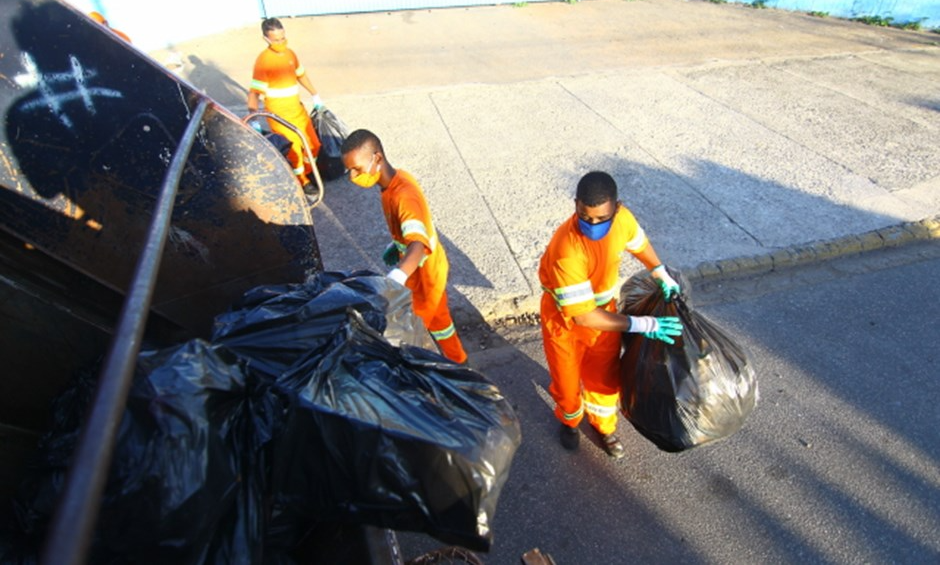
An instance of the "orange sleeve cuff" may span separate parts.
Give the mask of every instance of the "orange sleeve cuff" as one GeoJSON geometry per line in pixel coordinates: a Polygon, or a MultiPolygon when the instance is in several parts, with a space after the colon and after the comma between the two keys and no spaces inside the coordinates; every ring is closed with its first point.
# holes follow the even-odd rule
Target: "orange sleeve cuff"
{"type": "Polygon", "coordinates": [[[593,300],[562,307],[561,310],[562,315],[567,318],[572,318],[592,311],[597,307],[595,302],[593,300]]]}

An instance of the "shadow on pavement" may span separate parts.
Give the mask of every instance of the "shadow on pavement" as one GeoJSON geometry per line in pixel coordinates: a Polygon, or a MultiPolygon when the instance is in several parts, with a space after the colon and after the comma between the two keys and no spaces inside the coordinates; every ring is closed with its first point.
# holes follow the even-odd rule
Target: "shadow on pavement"
{"type": "Polygon", "coordinates": [[[195,55],[189,55],[188,60],[194,66],[187,74],[187,79],[194,85],[218,103],[230,109],[236,109],[246,106],[248,91],[244,86],[227,75],[211,62],[207,63],[195,55]]]}

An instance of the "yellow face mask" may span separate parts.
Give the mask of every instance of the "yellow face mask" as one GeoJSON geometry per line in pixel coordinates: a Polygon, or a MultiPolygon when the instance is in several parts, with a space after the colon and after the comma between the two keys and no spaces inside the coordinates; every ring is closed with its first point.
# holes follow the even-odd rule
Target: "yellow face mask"
{"type": "Polygon", "coordinates": [[[287,51],[287,41],[286,39],[283,41],[278,43],[270,42],[269,43],[270,48],[275,52],[280,53],[287,51]]]}
{"type": "MultiPolygon", "coordinates": [[[[377,165],[375,172],[368,172],[361,173],[351,178],[351,181],[355,184],[363,188],[370,188],[376,184],[380,177],[381,167],[377,165]]],[[[375,162],[375,155],[373,155],[369,169],[371,171],[375,162]]]]}

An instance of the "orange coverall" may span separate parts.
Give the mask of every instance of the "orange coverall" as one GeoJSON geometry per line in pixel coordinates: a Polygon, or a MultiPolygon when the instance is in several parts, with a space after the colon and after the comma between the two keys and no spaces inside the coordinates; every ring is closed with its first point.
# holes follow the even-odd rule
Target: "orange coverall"
{"type": "Polygon", "coordinates": [[[414,177],[400,168],[381,194],[381,203],[391,238],[402,255],[410,243],[419,242],[425,247],[425,255],[417,270],[406,280],[406,285],[412,292],[413,310],[421,318],[446,357],[458,363],[466,362],[467,355],[458,336],[447,304],[446,287],[449,265],[444,248],[438,240],[424,194],[414,177]]]}
{"type": "Polygon", "coordinates": [[[608,234],[600,240],[590,240],[579,231],[577,213],[557,229],[540,261],[539,278],[544,291],[541,301],[541,313],[543,344],[551,380],[549,391],[556,404],[554,414],[565,425],[576,428],[587,411],[590,424],[602,434],[610,434],[616,430],[619,393],[619,361],[621,342],[621,333],[595,330],[575,323],[573,317],[591,312],[597,306],[616,313],[617,286],[621,253],[625,250],[635,255],[643,251],[650,243],[630,211],[619,205],[608,234]]]}
{"type": "Polygon", "coordinates": [[[93,11],[88,14],[93,20],[107,28],[112,32],[128,43],[132,43],[130,37],[122,31],[112,28],[102,14],[96,11],[93,11]]]}
{"type": "MultiPolygon", "coordinates": [[[[263,96],[266,110],[288,121],[304,133],[314,159],[318,156],[321,144],[309,115],[300,100],[300,85],[297,79],[306,73],[292,49],[285,49],[283,53],[278,53],[268,47],[256,58],[250,90],[263,96]]],[[[290,129],[276,121],[269,118],[268,122],[272,131],[285,136],[292,143],[287,157],[302,186],[309,182],[307,175],[312,172],[312,163],[308,162],[300,138],[290,129]]]]}

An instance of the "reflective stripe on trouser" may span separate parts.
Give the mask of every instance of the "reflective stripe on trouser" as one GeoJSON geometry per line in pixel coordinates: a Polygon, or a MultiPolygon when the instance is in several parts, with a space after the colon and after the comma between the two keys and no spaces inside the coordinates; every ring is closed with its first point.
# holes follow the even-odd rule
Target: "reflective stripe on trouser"
{"type": "Polygon", "coordinates": [[[422,287],[412,288],[412,298],[414,311],[423,321],[440,348],[443,355],[449,359],[458,363],[465,363],[467,355],[458,336],[448,307],[446,292],[441,292],[439,296],[427,296],[423,291],[422,287]]]}
{"type": "Polygon", "coordinates": [[[567,413],[561,410],[558,404],[556,404],[555,409],[556,415],[561,421],[567,425],[571,425],[571,427],[576,427],[583,417],[584,411],[583,405],[578,407],[577,411],[573,413],[567,413]]]}
{"type": "MultiPolygon", "coordinates": [[[[592,426],[604,435],[616,431],[619,396],[619,372],[620,332],[602,332],[575,325],[567,329],[551,295],[544,293],[542,300],[542,323],[543,345],[551,379],[549,392],[556,403],[555,415],[563,424],[574,427],[579,424],[585,411],[592,426]]],[[[614,310],[616,305],[610,305],[604,309],[614,310]]]]}
{"type": "MultiPolygon", "coordinates": [[[[268,122],[272,132],[285,136],[291,143],[287,158],[302,185],[309,181],[306,175],[312,171],[312,164],[308,162],[302,141],[292,130],[276,121],[269,118],[268,122]]],[[[294,111],[291,115],[283,115],[279,112],[271,111],[288,121],[304,133],[310,146],[311,152],[314,158],[318,156],[321,144],[309,116],[305,112],[301,104],[299,113],[294,111]]]]}

